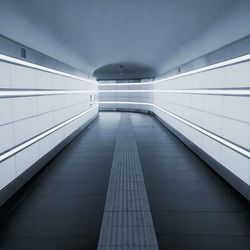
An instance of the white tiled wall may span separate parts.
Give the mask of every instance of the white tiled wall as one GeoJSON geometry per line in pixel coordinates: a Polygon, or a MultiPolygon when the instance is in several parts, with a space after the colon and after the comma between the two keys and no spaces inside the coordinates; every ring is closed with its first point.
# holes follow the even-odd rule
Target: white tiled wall
{"type": "MultiPolygon", "coordinates": [[[[128,102],[144,102],[154,104],[172,113],[221,137],[246,149],[250,150],[250,97],[217,95],[192,94],[159,92],[149,93],[117,93],[100,93],[99,101],[110,101],[117,102],[121,101],[128,102]]],[[[150,85],[120,85],[100,86],[99,90],[135,90],[139,89],[170,90],[198,89],[202,90],[211,88],[218,89],[250,87],[250,61],[228,66],[177,78],[163,81],[150,85]]],[[[102,104],[100,108],[113,109],[120,108],[146,110],[154,111],[155,114],[164,120],[192,142],[203,150],[246,183],[250,185],[250,160],[244,156],[224,146],[218,142],[192,128],[178,120],[156,108],[153,108],[147,105],[125,104],[102,104]]]]}
{"type": "MultiPolygon", "coordinates": [[[[201,127],[249,150],[250,148],[250,100],[249,96],[241,97],[243,96],[204,95],[164,93],[154,93],[153,103],[201,127]]],[[[155,89],[192,89],[221,88],[229,88],[250,87],[250,61],[241,63],[200,73],[161,82],[154,85],[155,89]]],[[[203,134],[197,131],[175,119],[174,119],[155,108],[154,111],[158,116],[162,118],[173,127],[219,162],[226,168],[248,184],[250,184],[250,160],[244,156],[224,146],[203,134]]]]}
{"type": "MultiPolygon", "coordinates": [[[[80,80],[25,67],[4,62],[0,62],[0,89],[8,88],[9,89],[44,89],[53,90],[57,89],[62,90],[90,90],[90,93],[59,95],[10,98],[0,98],[0,153],[1,153],[55,126],[72,117],[90,109],[90,94],[97,92],[97,85],[88,81],[80,80]]],[[[98,113],[98,109],[95,109],[69,124],[13,156],[0,163],[0,190],[12,181],[69,135],[82,125],[86,123],[98,113]]]]}
{"type": "Polygon", "coordinates": [[[118,90],[116,91],[125,90],[129,90],[132,92],[109,92],[111,93],[106,92],[102,93],[101,91],[99,94],[99,101],[102,102],[129,102],[131,103],[129,104],[100,104],[100,109],[111,109],[144,110],[151,110],[151,107],[148,105],[132,104],[131,102],[148,103],[152,102],[152,93],[144,92],[134,92],[133,94],[133,90],[147,90],[151,89],[151,85],[146,85],[148,84],[142,85],[138,84],[134,85],[122,85],[116,84],[118,85],[108,85],[110,86],[104,85],[105,86],[99,85],[99,90],[118,90]]]}

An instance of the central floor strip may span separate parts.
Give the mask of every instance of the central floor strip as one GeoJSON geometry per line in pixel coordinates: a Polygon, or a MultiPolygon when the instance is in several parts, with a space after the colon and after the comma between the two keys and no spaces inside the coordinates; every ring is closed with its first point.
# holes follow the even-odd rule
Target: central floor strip
{"type": "Polygon", "coordinates": [[[152,219],[142,171],[136,144],[136,142],[129,114],[122,114],[119,126],[116,143],[108,189],[103,218],[98,245],[99,250],[108,249],[158,249],[158,245],[152,219]]]}

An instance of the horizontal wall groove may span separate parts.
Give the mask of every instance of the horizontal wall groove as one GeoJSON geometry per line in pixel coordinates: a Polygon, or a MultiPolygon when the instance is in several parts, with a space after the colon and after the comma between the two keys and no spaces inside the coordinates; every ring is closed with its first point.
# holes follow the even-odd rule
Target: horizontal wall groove
{"type": "Polygon", "coordinates": [[[41,116],[47,114],[48,114],[59,111],[68,109],[88,103],[92,104],[90,102],[86,101],[84,102],[82,102],[74,104],[67,106],[65,106],[61,108],[56,109],[46,112],[35,114],[37,115],[28,116],[24,118],[16,120],[14,120],[10,122],[2,124],[0,124],[0,129],[1,127],[2,126],[3,126],[15,123],[22,121],[24,121],[32,118],[41,116]]]}
{"type": "Polygon", "coordinates": [[[56,61],[50,60],[40,61],[35,58],[27,58],[38,64],[30,63],[22,58],[18,59],[0,54],[0,70],[1,74],[0,87],[0,111],[1,115],[0,128],[0,139],[1,143],[0,152],[0,196],[1,196],[3,188],[14,182],[24,182],[23,177],[19,178],[23,173],[29,172],[35,162],[39,161],[47,154],[55,149],[70,135],[79,132],[80,128],[84,128],[88,122],[98,115],[98,106],[92,103],[97,100],[97,82],[85,78],[80,71],[62,64],[52,64],[56,61]],[[52,68],[58,65],[57,71],[52,68]],[[46,62],[52,62],[47,65],[46,62]],[[39,64],[46,65],[44,67],[39,64]]]}
{"type": "Polygon", "coordinates": [[[166,103],[172,104],[178,106],[186,108],[192,111],[193,110],[205,113],[206,114],[208,114],[224,118],[239,122],[247,124],[250,124],[250,122],[244,121],[245,120],[236,119],[232,117],[222,115],[211,112],[209,112],[205,110],[200,109],[192,107],[193,106],[179,104],[174,102],[167,101],[164,99],[158,98],[158,102],[160,99],[160,101],[164,101],[166,103]]]}
{"type": "Polygon", "coordinates": [[[95,109],[99,106],[97,105],[71,118],[66,120],[51,128],[29,139],[9,149],[5,151],[0,154],[0,163],[11,157],[16,154],[28,147],[39,141],[44,138],[53,133],[56,131],[72,122],[86,114],[95,109]]]}
{"type": "Polygon", "coordinates": [[[53,148],[40,158],[34,162],[31,166],[21,173],[14,179],[6,185],[0,191],[0,206],[2,205],[13,195],[38,172],[54,157],[64,148],[80,133],[85,129],[95,120],[98,115],[99,114],[97,114],[89,118],[87,122],[83,124],[77,129],[71,133],[53,148]]]}
{"type": "Polygon", "coordinates": [[[96,84],[96,82],[89,79],[85,79],[77,76],[60,71],[50,68],[36,64],[25,61],[12,57],[1,54],[0,55],[0,61],[4,61],[3,62],[16,65],[29,68],[38,70],[63,76],[74,79],[86,81],[96,84]]]}
{"type": "Polygon", "coordinates": [[[250,193],[249,184],[244,181],[238,176],[234,173],[228,169],[222,164],[201,148],[194,143],[188,138],[173,127],[165,121],[159,116],[155,114],[153,114],[158,121],[166,128],[169,130],[194,152],[204,161],[230,184],[248,200],[250,201],[250,193]]]}
{"type": "MultiPolygon", "coordinates": [[[[210,133],[210,134],[215,136],[222,140],[226,140],[225,141],[238,147],[247,152],[248,153],[244,154],[240,152],[235,149],[234,149],[229,146],[228,147],[241,154],[248,158],[250,158],[250,151],[249,149],[242,146],[238,144],[220,136],[219,135],[208,130],[198,125],[183,118],[179,116],[178,116],[171,112],[160,107],[156,105],[153,106],[155,107],[162,110],[164,112],[170,113],[174,116],[175,116],[180,119],[184,120],[186,122],[191,124],[189,126],[195,129],[193,126],[194,126],[202,130],[204,130],[204,132],[210,133]]],[[[210,136],[205,133],[203,133],[213,139],[215,139],[214,138],[210,136]]],[[[196,130],[202,133],[202,131],[199,131],[197,128],[196,130]]],[[[223,143],[222,144],[226,146],[228,146],[223,143]]],[[[222,143],[219,141],[218,141],[218,142],[222,143]]],[[[188,125],[187,123],[186,125],[188,125]]]]}
{"type": "Polygon", "coordinates": [[[92,90],[78,90],[73,91],[69,90],[67,91],[63,90],[61,91],[53,90],[55,91],[48,90],[50,91],[40,90],[0,90],[0,98],[12,98],[25,97],[44,96],[62,95],[77,94],[82,94],[97,93],[97,91],[92,90]]]}
{"type": "Polygon", "coordinates": [[[197,70],[185,69],[186,73],[176,71],[175,75],[162,77],[146,83],[100,84],[99,89],[100,110],[143,112],[153,114],[164,122],[166,127],[171,126],[199,149],[210,155],[213,168],[214,162],[219,162],[221,171],[219,173],[230,183],[244,194],[247,193],[249,198],[250,170],[249,166],[250,154],[250,146],[249,142],[250,130],[250,115],[249,111],[250,99],[250,54],[246,51],[245,56],[236,58],[231,60],[201,68],[197,70]],[[237,176],[244,184],[239,181],[234,181],[237,176]],[[223,173],[228,171],[228,175],[223,173]]]}
{"type": "Polygon", "coordinates": [[[250,150],[243,147],[220,136],[193,123],[179,116],[152,103],[134,102],[99,102],[99,104],[120,104],[139,105],[145,105],[156,108],[161,111],[180,121],[185,124],[189,126],[203,134],[211,138],[225,146],[231,149],[247,158],[250,158],[250,150]]]}

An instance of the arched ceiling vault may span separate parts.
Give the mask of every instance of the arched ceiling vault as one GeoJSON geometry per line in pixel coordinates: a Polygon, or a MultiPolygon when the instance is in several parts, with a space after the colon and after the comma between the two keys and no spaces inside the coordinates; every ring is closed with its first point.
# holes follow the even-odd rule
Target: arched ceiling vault
{"type": "Polygon", "coordinates": [[[117,65],[124,64],[124,70],[127,65],[142,65],[149,69],[148,75],[143,70],[143,76],[151,77],[153,71],[156,76],[174,67],[212,51],[250,34],[250,0],[244,0],[108,0],[27,0],[23,1],[15,0],[0,0],[0,33],[5,36],[68,64],[90,75],[101,68],[112,65],[117,69],[117,65]]]}

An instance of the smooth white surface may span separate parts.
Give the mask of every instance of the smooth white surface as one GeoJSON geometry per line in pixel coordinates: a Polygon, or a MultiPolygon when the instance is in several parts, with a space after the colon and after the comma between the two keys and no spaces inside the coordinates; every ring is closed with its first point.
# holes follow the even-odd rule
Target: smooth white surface
{"type": "MultiPolygon", "coordinates": [[[[249,156],[250,142],[250,137],[249,133],[250,129],[250,99],[249,95],[215,95],[191,94],[193,90],[188,94],[179,95],[176,93],[154,93],[154,99],[153,103],[175,114],[179,115],[192,123],[196,124],[209,131],[223,138],[233,144],[236,144],[246,149],[246,156],[249,156]]],[[[188,88],[188,89],[197,88],[201,90],[207,91],[207,88],[214,88],[218,89],[229,88],[250,88],[250,66],[249,61],[244,62],[220,68],[216,68],[211,70],[189,75],[183,77],[160,82],[153,86],[157,89],[163,89],[172,90],[188,88]]],[[[191,127],[187,130],[182,128],[175,122],[167,116],[165,116],[156,110],[156,114],[158,115],[194,143],[202,149],[241,179],[248,184],[250,184],[250,159],[234,151],[236,147],[226,147],[218,143],[217,139],[212,137],[208,138],[204,133],[201,137],[191,127]]],[[[223,89],[221,94],[225,94],[228,90],[223,89]]]]}
{"type": "Polygon", "coordinates": [[[4,124],[9,123],[12,121],[12,100],[10,99],[1,99],[0,97],[0,126],[4,124]]]}
{"type": "MultiPolygon", "coordinates": [[[[38,132],[36,131],[32,133],[30,130],[28,130],[28,126],[22,126],[21,129],[17,130],[18,134],[22,137],[20,138],[16,138],[17,144],[21,143],[19,141],[23,141],[24,140],[25,134],[29,134],[30,137],[33,137],[33,138],[28,140],[27,142],[22,143],[19,145],[8,151],[7,153],[0,155],[0,162],[3,161],[9,157],[26,148],[33,144],[42,139],[48,135],[56,131],[70,123],[89,112],[97,108],[99,106],[97,105],[88,110],[81,113],[62,123],[61,123],[54,127],[39,135],[34,137],[33,136],[38,132]],[[26,131],[25,129],[26,127],[26,131]]],[[[32,121],[25,120],[25,123],[31,123],[32,121]]],[[[35,123],[32,123],[35,128],[37,126],[33,124],[35,123]]]]}
{"type": "MultiPolygon", "coordinates": [[[[32,63],[28,62],[18,59],[1,54],[0,55],[0,60],[7,62],[14,63],[22,66],[29,67],[24,69],[17,68],[15,69],[21,71],[21,73],[19,75],[23,75],[23,72],[33,72],[31,68],[55,74],[72,78],[89,82],[95,83],[95,81],[92,81],[88,79],[86,79],[69,74],[66,73],[61,71],[56,70],[46,67],[32,63]]],[[[18,76],[18,74],[18,72],[14,72],[17,74],[14,74],[18,76]]]]}
{"type": "Polygon", "coordinates": [[[10,88],[11,86],[11,80],[10,75],[11,77],[10,70],[10,64],[6,64],[6,63],[0,61],[0,88],[10,88]]]}
{"type": "Polygon", "coordinates": [[[1,114],[0,119],[0,156],[0,189],[4,188],[9,183],[26,170],[34,163],[56,146],[64,139],[98,113],[98,109],[93,107],[90,101],[90,95],[97,96],[97,84],[92,82],[52,72],[42,71],[38,68],[30,68],[18,65],[5,62],[0,62],[0,73],[2,73],[0,80],[0,92],[5,94],[0,96],[0,110],[1,114]],[[2,88],[8,88],[7,92],[2,88]],[[13,93],[16,95],[14,98],[13,93]],[[38,93],[43,95],[37,95],[38,93]]]}

